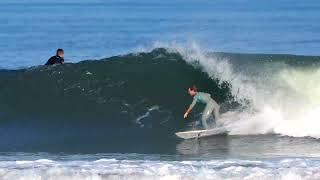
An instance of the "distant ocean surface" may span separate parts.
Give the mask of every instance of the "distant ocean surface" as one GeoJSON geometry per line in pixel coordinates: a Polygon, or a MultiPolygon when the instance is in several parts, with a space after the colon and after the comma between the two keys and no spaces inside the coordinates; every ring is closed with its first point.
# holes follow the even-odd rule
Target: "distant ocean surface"
{"type": "Polygon", "coordinates": [[[37,0],[1,0],[0,5],[0,68],[19,68],[42,64],[53,54],[58,47],[66,49],[66,59],[70,62],[76,62],[86,59],[95,59],[137,51],[143,48],[151,48],[155,42],[174,42],[191,43],[195,42],[208,51],[216,51],[246,53],[279,53],[292,54],[319,55],[320,33],[320,3],[316,0],[301,1],[281,0],[260,1],[238,0],[225,1],[221,0],[212,1],[208,0],[141,0],[137,1],[121,0],[94,0],[90,1],[80,0],[60,0],[56,1],[50,0],[45,1],[37,0]]]}
{"type": "Polygon", "coordinates": [[[282,0],[260,1],[238,0],[227,1],[187,0],[156,1],[98,0],[87,1],[81,0],[49,1],[33,0],[1,0],[0,6],[0,179],[48,180],[53,179],[139,179],[169,179],[180,180],[206,179],[237,180],[274,179],[289,180],[302,179],[315,180],[320,179],[320,52],[320,0],[296,1],[282,0]],[[197,105],[188,119],[181,117],[192,100],[185,90],[194,84],[202,91],[208,92],[221,106],[221,117],[216,124],[227,129],[227,133],[202,139],[182,140],[175,136],[175,132],[202,128],[200,119],[203,106],[197,105]],[[65,49],[66,65],[42,66],[58,47],[65,49]]]}

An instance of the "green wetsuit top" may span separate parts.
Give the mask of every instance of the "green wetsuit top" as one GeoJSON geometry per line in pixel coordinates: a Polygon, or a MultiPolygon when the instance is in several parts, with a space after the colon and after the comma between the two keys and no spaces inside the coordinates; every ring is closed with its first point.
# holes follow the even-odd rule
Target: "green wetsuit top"
{"type": "Polygon", "coordinates": [[[196,104],[196,103],[200,102],[198,103],[209,104],[213,104],[217,105],[217,103],[212,99],[210,94],[201,92],[198,92],[193,98],[193,102],[191,104],[189,108],[192,109],[196,104]]]}

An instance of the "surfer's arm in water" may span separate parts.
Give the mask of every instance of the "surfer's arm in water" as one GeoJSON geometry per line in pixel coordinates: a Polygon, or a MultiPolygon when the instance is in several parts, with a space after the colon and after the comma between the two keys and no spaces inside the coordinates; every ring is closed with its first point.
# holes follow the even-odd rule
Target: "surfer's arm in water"
{"type": "Polygon", "coordinates": [[[195,97],[193,101],[185,113],[184,116],[185,120],[188,116],[188,115],[192,110],[194,106],[195,106],[197,102],[196,98],[195,97]]]}

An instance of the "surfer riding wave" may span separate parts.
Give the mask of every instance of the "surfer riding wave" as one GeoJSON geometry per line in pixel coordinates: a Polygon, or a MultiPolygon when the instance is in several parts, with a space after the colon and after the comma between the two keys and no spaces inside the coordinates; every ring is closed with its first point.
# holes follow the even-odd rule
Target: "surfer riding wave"
{"type": "Polygon", "coordinates": [[[196,87],[194,86],[190,88],[189,87],[188,92],[191,97],[193,97],[193,101],[187,110],[184,115],[185,120],[186,119],[193,108],[196,104],[197,103],[202,103],[206,104],[206,106],[202,114],[201,120],[203,125],[205,129],[208,129],[209,127],[207,122],[210,116],[210,115],[214,115],[216,122],[218,118],[219,120],[219,111],[220,107],[216,102],[216,101],[212,99],[210,94],[202,92],[198,92],[196,87]]]}

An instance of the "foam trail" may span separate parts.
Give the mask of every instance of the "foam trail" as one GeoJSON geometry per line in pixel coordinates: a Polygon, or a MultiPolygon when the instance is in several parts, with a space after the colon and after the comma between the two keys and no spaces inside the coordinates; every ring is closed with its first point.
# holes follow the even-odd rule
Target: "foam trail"
{"type": "Polygon", "coordinates": [[[138,117],[135,121],[136,123],[140,125],[140,127],[144,127],[144,124],[140,121],[143,119],[149,117],[150,113],[151,112],[155,110],[159,111],[157,110],[159,110],[159,106],[152,106],[152,107],[148,109],[146,113],[138,117]]]}
{"type": "Polygon", "coordinates": [[[248,70],[235,71],[234,65],[229,59],[209,55],[205,52],[195,43],[184,45],[177,43],[155,43],[155,47],[165,47],[170,51],[180,53],[189,64],[199,63],[201,67],[211,78],[218,79],[222,82],[227,81],[231,86],[231,92],[235,99],[245,107],[240,110],[236,110],[230,111],[223,115],[221,121],[229,130],[231,134],[259,134],[274,133],[297,137],[311,136],[310,137],[320,138],[320,122],[318,117],[320,117],[320,86],[318,82],[320,76],[320,72],[317,67],[312,67],[301,69],[296,68],[288,65],[283,62],[266,62],[259,64],[255,67],[258,73],[254,74],[248,70]],[[249,105],[245,102],[249,102],[249,105]]]}

